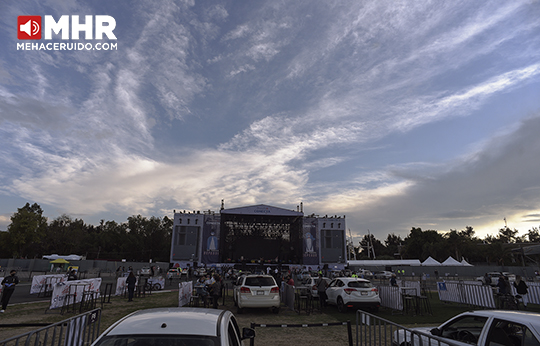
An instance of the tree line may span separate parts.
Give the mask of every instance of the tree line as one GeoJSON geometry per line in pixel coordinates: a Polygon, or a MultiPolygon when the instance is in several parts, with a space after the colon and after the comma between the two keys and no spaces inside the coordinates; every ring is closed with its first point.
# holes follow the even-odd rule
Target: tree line
{"type": "Polygon", "coordinates": [[[32,206],[28,203],[11,216],[11,222],[8,226],[7,232],[0,232],[0,258],[40,258],[44,255],[55,254],[67,255],[72,254],[82,255],[89,259],[95,259],[139,261],[169,261],[173,220],[166,216],[162,218],[154,217],[147,218],[140,215],[128,217],[127,222],[121,223],[101,220],[100,224],[96,226],[87,224],[81,219],[74,219],[67,215],[61,215],[50,222],[44,217],[42,208],[35,202],[32,206]]]}
{"type": "Polygon", "coordinates": [[[518,236],[518,230],[506,227],[499,229],[497,236],[489,235],[482,239],[475,236],[475,232],[472,227],[468,226],[463,230],[451,230],[447,232],[432,230],[423,231],[419,228],[413,227],[405,238],[394,234],[389,234],[383,243],[372,235],[365,235],[357,246],[349,242],[350,255],[359,259],[373,259],[375,254],[375,259],[419,259],[424,262],[430,256],[441,263],[450,256],[459,261],[463,259],[470,263],[482,263],[500,265],[523,265],[527,259],[519,249],[524,246],[540,242],[540,230],[534,227],[522,236],[518,236]]]}
{"type": "MultiPolygon", "coordinates": [[[[166,216],[162,218],[154,217],[131,216],[123,223],[102,220],[98,226],[86,224],[80,219],[74,219],[67,215],[61,215],[50,222],[44,217],[42,208],[36,203],[32,205],[28,203],[11,216],[11,222],[6,232],[0,232],[0,258],[40,258],[44,255],[53,254],[74,254],[86,256],[87,259],[95,259],[141,261],[169,261],[173,220],[166,216]]],[[[441,262],[451,256],[460,261],[464,259],[471,263],[482,263],[502,265],[523,265],[524,256],[512,250],[523,245],[540,242],[540,233],[538,228],[533,228],[526,234],[520,237],[517,230],[506,227],[500,229],[496,236],[489,235],[482,239],[476,237],[473,228],[469,226],[462,230],[451,230],[447,232],[432,230],[423,231],[419,228],[413,227],[404,239],[399,235],[389,234],[385,240],[381,241],[371,234],[364,236],[357,246],[348,241],[349,258],[364,259],[418,259],[423,261],[430,256],[441,262]]]]}

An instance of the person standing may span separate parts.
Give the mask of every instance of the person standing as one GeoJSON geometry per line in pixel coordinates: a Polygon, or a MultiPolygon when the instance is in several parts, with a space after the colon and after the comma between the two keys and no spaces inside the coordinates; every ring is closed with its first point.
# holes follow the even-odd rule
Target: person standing
{"type": "Polygon", "coordinates": [[[128,301],[133,301],[134,292],[137,280],[133,272],[131,271],[128,276],[126,280],[126,282],[128,290],[128,301]]]}
{"type": "Polygon", "coordinates": [[[516,289],[516,290],[519,296],[520,295],[523,302],[524,307],[526,308],[528,303],[528,287],[525,282],[520,275],[516,275],[516,279],[513,285],[516,289]]]}
{"type": "Polygon", "coordinates": [[[327,283],[322,276],[322,273],[319,273],[319,277],[317,281],[317,290],[319,297],[320,303],[320,307],[321,309],[326,307],[327,305],[327,296],[326,291],[327,287],[327,283]]]}
{"type": "Polygon", "coordinates": [[[19,278],[16,275],[16,270],[11,270],[10,272],[10,276],[6,277],[2,280],[1,285],[3,286],[1,304],[1,308],[0,313],[4,313],[6,308],[7,308],[9,301],[14,291],[15,287],[19,282],[19,278]]]}
{"type": "Polygon", "coordinates": [[[218,308],[218,302],[219,298],[221,295],[221,291],[222,285],[220,276],[216,273],[213,275],[214,281],[211,285],[210,287],[211,297],[212,295],[213,308],[216,309],[218,308]]]}

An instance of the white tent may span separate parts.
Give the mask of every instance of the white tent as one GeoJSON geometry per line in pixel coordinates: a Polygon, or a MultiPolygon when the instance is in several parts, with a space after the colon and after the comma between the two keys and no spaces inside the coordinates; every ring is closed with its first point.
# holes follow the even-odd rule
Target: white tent
{"type": "Polygon", "coordinates": [[[422,261],[422,266],[440,266],[441,264],[441,263],[434,259],[430,256],[423,262],[422,261]]]}
{"type": "Polygon", "coordinates": [[[441,264],[444,266],[463,266],[463,264],[454,259],[452,256],[450,256],[441,264]]]}
{"type": "Polygon", "coordinates": [[[461,265],[466,266],[473,266],[473,265],[469,263],[464,259],[462,259],[461,264],[461,265]]]}

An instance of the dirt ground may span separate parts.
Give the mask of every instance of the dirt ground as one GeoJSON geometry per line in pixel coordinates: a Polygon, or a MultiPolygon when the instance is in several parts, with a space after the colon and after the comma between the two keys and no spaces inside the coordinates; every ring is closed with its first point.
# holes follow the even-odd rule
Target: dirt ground
{"type": "MultiPolygon", "coordinates": [[[[328,346],[348,344],[347,326],[328,326],[324,327],[304,327],[294,328],[290,327],[268,328],[256,327],[255,345],[295,345],[299,346],[306,345],[324,345],[328,346]]],[[[307,315],[304,311],[300,314],[290,310],[284,306],[280,309],[279,314],[274,314],[268,309],[245,309],[243,314],[238,314],[231,299],[226,299],[225,304],[219,307],[233,312],[237,318],[240,328],[250,327],[251,323],[271,325],[326,323],[341,322],[333,316],[335,307],[328,307],[329,314],[318,312],[307,315]]],[[[30,304],[20,304],[9,306],[5,313],[0,315],[0,340],[4,340],[39,328],[41,327],[2,327],[1,325],[29,323],[55,323],[76,315],[72,313],[61,315],[58,309],[48,310],[49,303],[32,303],[30,304]]],[[[173,291],[168,293],[155,293],[144,298],[137,298],[133,303],[122,297],[112,297],[111,303],[103,305],[102,315],[99,332],[103,332],[106,328],[120,318],[136,310],[157,307],[167,307],[178,306],[178,293],[173,291]]],[[[249,341],[244,341],[244,345],[249,345],[249,341]]],[[[354,319],[353,328],[354,334],[354,319]]]]}

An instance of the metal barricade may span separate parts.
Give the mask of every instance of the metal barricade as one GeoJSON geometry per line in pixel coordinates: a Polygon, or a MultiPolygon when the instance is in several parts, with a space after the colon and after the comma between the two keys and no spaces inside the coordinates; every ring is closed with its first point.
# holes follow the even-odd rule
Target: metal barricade
{"type": "Polygon", "coordinates": [[[52,346],[56,345],[71,346],[88,346],[99,336],[99,332],[101,315],[101,309],[98,308],[87,312],[33,331],[29,332],[0,341],[0,346],[36,345],[43,346],[52,346]]]}
{"type": "Polygon", "coordinates": [[[394,345],[401,346],[439,346],[444,345],[457,346],[462,344],[453,340],[443,338],[420,332],[397,324],[361,310],[357,310],[356,315],[356,345],[367,346],[377,345],[378,346],[390,346],[394,345]]]}

